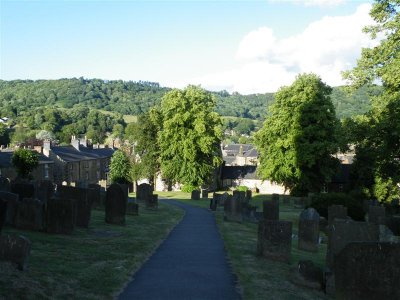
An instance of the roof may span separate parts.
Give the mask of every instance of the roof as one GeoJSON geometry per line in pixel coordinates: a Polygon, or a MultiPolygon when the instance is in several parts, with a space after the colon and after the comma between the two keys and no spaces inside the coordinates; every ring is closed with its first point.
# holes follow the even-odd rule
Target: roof
{"type": "Polygon", "coordinates": [[[222,169],[222,179],[258,179],[256,173],[257,166],[223,166],[222,169]]]}
{"type": "Polygon", "coordinates": [[[114,150],[110,148],[106,148],[94,149],[81,146],[78,148],[81,150],[78,150],[72,146],[59,146],[51,148],[51,151],[58,156],[63,160],[67,162],[98,159],[105,158],[109,158],[114,154],[114,150]]]}
{"type": "MultiPolygon", "coordinates": [[[[13,151],[0,151],[0,166],[4,168],[12,167],[11,160],[12,154],[13,156],[13,151]]],[[[40,153],[38,153],[39,155],[39,164],[43,164],[54,163],[52,160],[40,153]]]]}
{"type": "Polygon", "coordinates": [[[258,153],[256,149],[254,148],[250,149],[249,151],[245,152],[244,156],[247,157],[253,157],[257,158],[258,157],[258,153]]]}
{"type": "Polygon", "coordinates": [[[253,148],[253,145],[249,144],[229,144],[224,147],[224,149],[225,151],[239,153],[240,147],[242,147],[242,151],[245,152],[246,152],[253,148]]]}

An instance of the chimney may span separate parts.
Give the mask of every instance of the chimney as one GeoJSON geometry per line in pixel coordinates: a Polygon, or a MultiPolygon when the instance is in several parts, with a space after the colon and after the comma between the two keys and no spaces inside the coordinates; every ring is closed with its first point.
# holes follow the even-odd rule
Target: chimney
{"type": "Polygon", "coordinates": [[[79,139],[75,139],[77,138],[74,136],[72,136],[71,140],[71,144],[75,149],[79,151],[80,150],[79,147],[79,139]]]}
{"type": "Polygon", "coordinates": [[[51,144],[50,140],[44,140],[43,143],[43,149],[42,151],[44,156],[49,157],[50,156],[51,144]]]}

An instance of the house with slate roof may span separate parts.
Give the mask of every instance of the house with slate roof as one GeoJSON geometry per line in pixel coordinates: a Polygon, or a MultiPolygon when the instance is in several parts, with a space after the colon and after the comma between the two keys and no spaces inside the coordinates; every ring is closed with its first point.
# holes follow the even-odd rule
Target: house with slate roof
{"type": "Polygon", "coordinates": [[[251,165],[256,166],[258,162],[258,153],[254,146],[250,144],[228,144],[222,148],[222,154],[224,162],[226,166],[242,166],[251,165]]]}
{"type": "MultiPolygon", "coordinates": [[[[39,164],[37,168],[33,170],[32,175],[34,180],[52,180],[53,176],[54,163],[52,160],[40,153],[39,154],[39,164]]],[[[17,173],[11,162],[11,158],[13,154],[13,150],[7,149],[0,151],[0,175],[13,180],[17,177],[17,173]]]]}
{"type": "Polygon", "coordinates": [[[43,144],[43,154],[54,161],[54,174],[53,179],[56,184],[60,184],[85,186],[89,184],[99,184],[105,187],[108,179],[109,165],[115,149],[109,148],[95,148],[88,144],[87,138],[76,138],[74,135],[71,140],[71,145],[65,146],[58,146],[52,147],[50,141],[45,141],[43,144]]]}

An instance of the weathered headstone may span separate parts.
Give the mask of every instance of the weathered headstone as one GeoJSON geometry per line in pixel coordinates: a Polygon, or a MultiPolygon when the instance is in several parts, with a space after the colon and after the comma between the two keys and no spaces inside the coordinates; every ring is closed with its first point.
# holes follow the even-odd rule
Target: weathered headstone
{"type": "Polygon", "coordinates": [[[194,200],[200,200],[200,191],[198,190],[193,190],[191,193],[191,199],[194,200]]]}
{"type": "Polygon", "coordinates": [[[153,189],[152,188],[149,184],[145,183],[143,183],[139,185],[137,189],[136,197],[138,201],[146,201],[150,198],[153,193],[153,189]]]}
{"type": "Polygon", "coordinates": [[[328,223],[330,227],[332,225],[335,218],[340,219],[347,219],[347,208],[342,205],[333,205],[328,207],[328,223]]]}
{"type": "Polygon", "coordinates": [[[35,190],[35,197],[45,203],[54,196],[55,191],[55,187],[53,183],[51,181],[47,180],[43,180],[43,181],[38,182],[37,186],[35,190]]]}
{"type": "Polygon", "coordinates": [[[95,191],[85,188],[66,186],[60,186],[58,189],[59,196],[64,199],[69,199],[74,201],[74,203],[76,214],[76,226],[81,227],[88,228],[90,222],[91,214],[91,210],[93,198],[90,194],[95,191]]]}
{"type": "Polygon", "coordinates": [[[10,192],[10,182],[8,178],[1,176],[0,177],[0,191],[10,192]]]}
{"type": "Polygon", "coordinates": [[[106,202],[105,209],[105,222],[107,223],[119,225],[125,225],[125,217],[127,206],[127,202],[126,193],[120,185],[116,184],[113,184],[108,187],[107,192],[106,202]]]}
{"type": "Polygon", "coordinates": [[[128,199],[127,206],[126,214],[129,215],[138,216],[139,214],[139,205],[132,200],[133,199],[128,199]]]}
{"type": "Polygon", "coordinates": [[[386,220],[385,213],[385,207],[383,206],[370,206],[368,212],[368,222],[376,224],[384,225],[386,220]]]}
{"type": "Polygon", "coordinates": [[[0,191],[0,199],[7,201],[7,203],[6,224],[11,226],[15,226],[15,221],[18,208],[19,201],[19,197],[18,195],[13,193],[0,191]]]}
{"type": "Polygon", "coordinates": [[[17,265],[19,270],[23,270],[27,267],[27,263],[31,248],[31,242],[26,238],[22,236],[17,236],[6,234],[8,235],[0,235],[0,260],[8,261],[17,265]]]}
{"type": "Polygon", "coordinates": [[[356,300],[360,299],[400,299],[400,244],[396,243],[360,242],[355,242],[347,244],[336,257],[335,262],[335,277],[336,299],[352,299],[356,300]]]}
{"type": "Polygon", "coordinates": [[[299,221],[298,242],[298,249],[307,251],[316,252],[318,251],[319,233],[319,225],[320,217],[317,211],[313,208],[309,208],[302,211],[300,215],[299,221]]]}
{"type": "Polygon", "coordinates": [[[204,189],[201,191],[201,197],[204,199],[208,199],[208,190],[204,189]]]}
{"type": "Polygon", "coordinates": [[[35,199],[26,198],[19,202],[16,218],[15,225],[16,223],[16,228],[37,231],[43,230],[44,220],[44,203],[39,200],[35,199]]]}
{"type": "Polygon", "coordinates": [[[30,183],[20,182],[15,182],[11,184],[11,192],[19,195],[19,199],[30,198],[34,198],[35,194],[35,190],[34,185],[30,183]]]}
{"type": "MultiPolygon", "coordinates": [[[[267,220],[279,220],[279,194],[278,197],[275,196],[271,199],[273,200],[267,200],[263,201],[263,209],[264,219],[267,220]]],[[[272,194],[275,195],[276,195],[277,194],[272,194]]]]}
{"type": "Polygon", "coordinates": [[[257,254],[265,257],[271,259],[286,262],[290,261],[291,252],[292,230],[292,222],[286,221],[273,221],[265,219],[259,222],[258,231],[257,254]]]}
{"type": "Polygon", "coordinates": [[[158,194],[152,194],[146,201],[145,203],[146,209],[154,209],[152,210],[158,209],[158,194]]]}
{"type": "Polygon", "coordinates": [[[344,247],[351,242],[360,241],[379,241],[379,235],[380,233],[378,225],[373,224],[365,222],[357,222],[350,220],[335,219],[332,224],[330,234],[329,233],[326,261],[327,266],[331,268],[334,266],[334,260],[335,256],[339,254],[344,247]]]}
{"type": "Polygon", "coordinates": [[[228,198],[225,202],[224,211],[224,221],[228,221],[241,222],[243,221],[242,212],[242,204],[240,201],[239,194],[235,192],[233,196],[228,198]]]}
{"type": "Polygon", "coordinates": [[[0,233],[1,235],[2,228],[5,223],[7,210],[7,201],[3,200],[0,197],[0,233]]]}
{"type": "Polygon", "coordinates": [[[46,230],[48,233],[61,234],[70,234],[73,232],[75,224],[74,207],[73,201],[69,199],[49,199],[46,205],[46,230]]]}

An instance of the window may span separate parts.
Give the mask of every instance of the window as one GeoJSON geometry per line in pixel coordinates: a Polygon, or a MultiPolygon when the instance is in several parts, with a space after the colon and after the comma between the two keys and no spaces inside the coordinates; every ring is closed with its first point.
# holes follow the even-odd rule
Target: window
{"type": "Polygon", "coordinates": [[[49,168],[48,164],[45,164],[44,167],[44,178],[47,179],[49,178],[49,168]]]}

